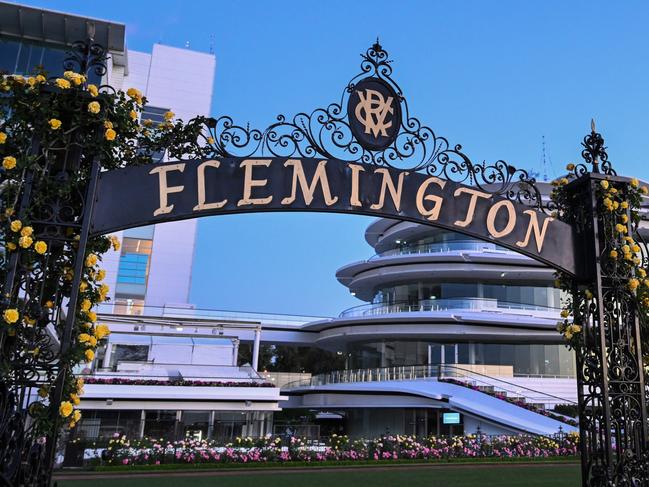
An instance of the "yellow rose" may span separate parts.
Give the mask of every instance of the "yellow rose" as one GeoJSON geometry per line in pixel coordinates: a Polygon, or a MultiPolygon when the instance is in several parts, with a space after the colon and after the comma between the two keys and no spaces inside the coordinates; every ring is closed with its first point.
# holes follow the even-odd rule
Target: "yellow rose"
{"type": "Polygon", "coordinates": [[[18,241],[19,246],[25,249],[29,248],[32,244],[33,243],[33,239],[28,236],[24,236],[19,238],[19,243],[18,241]]]}
{"type": "Polygon", "coordinates": [[[67,401],[63,401],[60,405],[59,409],[59,413],[63,418],[70,416],[73,410],[73,406],[71,402],[67,401]]]}
{"type": "Polygon", "coordinates": [[[85,264],[88,267],[92,267],[97,264],[98,258],[98,256],[96,254],[92,253],[86,257],[85,264]]]}
{"type": "Polygon", "coordinates": [[[88,287],[88,284],[85,280],[81,282],[79,288],[81,292],[85,292],[86,291],[88,287]]]}
{"type": "Polygon", "coordinates": [[[634,178],[632,178],[630,182],[630,183],[633,188],[637,188],[639,187],[639,183],[638,179],[634,178]]]}
{"type": "Polygon", "coordinates": [[[628,281],[628,288],[632,291],[634,291],[639,285],[640,284],[638,279],[633,278],[628,281]]]}
{"type": "Polygon", "coordinates": [[[108,129],[112,129],[113,127],[113,123],[111,121],[105,120],[103,124],[104,128],[108,129]]]}
{"type": "Polygon", "coordinates": [[[137,120],[138,116],[137,112],[133,110],[131,110],[129,114],[130,117],[133,121],[137,120]]]}
{"type": "Polygon", "coordinates": [[[106,274],[106,272],[104,269],[100,269],[97,273],[96,275],[96,279],[97,281],[101,281],[105,278],[106,274]]]}
{"type": "Polygon", "coordinates": [[[618,255],[618,252],[615,250],[611,250],[609,254],[609,256],[613,259],[617,259],[618,255]]]}
{"type": "Polygon", "coordinates": [[[49,300],[45,302],[44,306],[47,308],[52,309],[54,306],[54,302],[50,300],[49,300]]]}
{"type": "Polygon", "coordinates": [[[93,84],[89,84],[87,88],[92,97],[96,97],[99,94],[97,86],[93,84]]]}
{"type": "Polygon", "coordinates": [[[86,333],[82,333],[78,335],[78,340],[80,343],[84,343],[86,342],[90,339],[90,335],[86,333]]]}
{"type": "Polygon", "coordinates": [[[569,163],[568,165],[567,163],[566,169],[569,171],[573,171],[575,169],[575,165],[571,163],[569,163]]]}
{"type": "Polygon", "coordinates": [[[593,295],[591,291],[586,289],[585,294],[586,299],[590,299],[589,300],[593,298],[593,295]]]}
{"type": "Polygon", "coordinates": [[[213,137],[212,138],[211,136],[207,138],[208,145],[209,144],[214,144],[215,141],[213,137]]]}
{"type": "Polygon", "coordinates": [[[97,325],[94,330],[94,335],[99,341],[110,334],[110,330],[108,326],[101,324],[102,325],[97,325]]]}
{"type": "Polygon", "coordinates": [[[602,180],[600,183],[601,187],[604,189],[608,189],[609,187],[609,182],[606,180],[602,180]]]}
{"type": "Polygon", "coordinates": [[[43,241],[37,241],[34,246],[35,251],[39,254],[41,255],[47,252],[47,244],[43,241]]]}
{"type": "Polygon", "coordinates": [[[33,233],[33,228],[30,226],[26,226],[22,228],[20,234],[23,236],[31,236],[33,233]]]}
{"type": "Polygon", "coordinates": [[[116,132],[112,129],[107,129],[105,132],[105,139],[109,141],[113,141],[114,140],[116,136],[116,132]]]}
{"type": "Polygon", "coordinates": [[[11,222],[10,227],[13,232],[19,232],[22,227],[22,222],[19,220],[15,220],[11,222]]]}
{"type": "Polygon", "coordinates": [[[13,251],[16,250],[17,246],[12,242],[8,242],[7,245],[7,247],[9,251],[13,251]]]}
{"type": "Polygon", "coordinates": [[[49,123],[51,129],[53,130],[57,130],[61,127],[62,123],[61,121],[55,118],[51,118],[53,119],[50,119],[48,123],[49,123]]]}
{"type": "Polygon", "coordinates": [[[43,386],[39,388],[38,393],[39,397],[43,398],[47,398],[49,394],[49,393],[48,389],[44,386],[43,386]]]}
{"type": "Polygon", "coordinates": [[[38,74],[35,78],[38,83],[42,83],[46,82],[46,79],[44,75],[38,74]]]}
{"type": "Polygon", "coordinates": [[[95,312],[91,311],[88,311],[87,313],[89,321],[94,322],[97,320],[97,316],[95,312]]]}
{"type": "Polygon", "coordinates": [[[627,209],[628,207],[629,206],[627,201],[624,201],[620,203],[620,207],[623,209],[627,209]]]}
{"type": "Polygon", "coordinates": [[[641,190],[641,193],[645,195],[649,194],[649,190],[646,186],[642,186],[640,192],[641,190]]]}
{"type": "Polygon", "coordinates": [[[96,347],[97,343],[97,338],[91,335],[87,343],[87,346],[92,347],[96,347]]]}
{"type": "Polygon", "coordinates": [[[89,311],[92,305],[91,301],[89,299],[85,299],[81,302],[80,306],[81,310],[85,312],[89,311]]]}
{"type": "Polygon", "coordinates": [[[142,93],[138,90],[134,88],[130,88],[127,90],[127,94],[130,98],[135,99],[138,104],[141,104],[142,100],[142,93]]]}
{"type": "Polygon", "coordinates": [[[88,104],[88,111],[93,114],[97,114],[99,113],[101,109],[101,105],[96,101],[93,101],[88,104]]]}
{"type": "MultiPolygon", "coordinates": [[[[73,419],[75,423],[79,421],[80,420],[82,415],[81,411],[77,410],[76,409],[73,413],[73,419]]],[[[79,403],[74,403],[77,404],[79,403]]],[[[80,400],[79,401],[80,403],[80,400]]]]}
{"type": "Polygon", "coordinates": [[[110,237],[112,248],[113,246],[113,250],[117,251],[120,249],[121,245],[119,238],[113,235],[111,235],[110,237]]]}
{"type": "Polygon", "coordinates": [[[169,121],[173,119],[175,115],[172,111],[168,111],[163,114],[165,121],[169,121]]]}
{"type": "Polygon", "coordinates": [[[19,314],[16,308],[9,308],[11,309],[6,309],[3,313],[3,318],[6,323],[11,324],[16,323],[19,318],[19,314]]]}
{"type": "Polygon", "coordinates": [[[16,167],[16,161],[15,157],[9,156],[7,156],[3,158],[3,168],[6,170],[10,170],[16,167]]]}
{"type": "Polygon", "coordinates": [[[6,142],[7,138],[7,137],[6,133],[2,132],[0,132],[0,144],[4,144],[6,142]]]}
{"type": "Polygon", "coordinates": [[[71,86],[70,82],[67,80],[62,78],[58,78],[55,80],[55,84],[61,89],[69,89],[71,86]]]}
{"type": "Polygon", "coordinates": [[[561,317],[566,318],[568,317],[570,313],[568,309],[562,309],[561,314],[560,312],[561,317]]]}
{"type": "Polygon", "coordinates": [[[94,351],[93,351],[89,349],[85,351],[85,355],[84,353],[87,362],[91,362],[94,358],[94,351]]]}

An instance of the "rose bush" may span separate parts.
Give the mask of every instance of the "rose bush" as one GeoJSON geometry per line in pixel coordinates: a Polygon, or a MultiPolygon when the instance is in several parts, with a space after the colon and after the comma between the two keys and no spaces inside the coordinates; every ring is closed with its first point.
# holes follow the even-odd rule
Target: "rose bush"
{"type": "Polygon", "coordinates": [[[38,399],[28,406],[36,431],[46,434],[56,431],[62,422],[73,428],[82,416],[77,408],[83,389],[83,381],[70,373],[77,365],[93,361],[98,348],[109,333],[108,327],[97,322],[96,306],[107,299],[110,290],[103,281],[106,274],[101,267],[102,256],[110,249],[119,250],[119,240],[111,235],[88,239],[84,255],[78,255],[85,195],[94,162],[102,171],[155,162],[154,155],[165,151],[172,159],[188,153],[201,157],[204,145],[199,143],[207,120],[200,116],[186,124],[169,114],[161,124],[138,120],[147,99],[133,87],[125,92],[88,83],[86,74],[66,71],[62,77],[49,79],[41,71],[29,77],[14,75],[0,76],[0,195],[0,229],[2,298],[0,302],[0,379],[11,387],[29,387],[38,389],[38,399]],[[83,263],[76,310],[65,309],[71,295],[75,266],[80,258],[83,263]],[[65,320],[70,314],[75,318],[70,336],[65,330],[65,320]],[[57,377],[65,377],[64,383],[57,383],[57,377]],[[54,400],[54,384],[58,384],[54,400]]]}
{"type": "Polygon", "coordinates": [[[554,438],[538,436],[496,436],[474,435],[447,437],[430,436],[423,438],[407,435],[389,435],[371,440],[352,440],[346,436],[332,436],[326,444],[322,443],[309,444],[305,439],[293,437],[237,438],[232,444],[220,445],[210,441],[186,440],[172,442],[148,438],[133,440],[117,436],[111,440],[102,455],[102,462],[109,465],[153,465],[165,463],[216,463],[283,462],[295,461],[304,462],[395,460],[447,460],[469,458],[543,458],[576,456],[578,452],[578,435],[569,434],[554,438]]]}

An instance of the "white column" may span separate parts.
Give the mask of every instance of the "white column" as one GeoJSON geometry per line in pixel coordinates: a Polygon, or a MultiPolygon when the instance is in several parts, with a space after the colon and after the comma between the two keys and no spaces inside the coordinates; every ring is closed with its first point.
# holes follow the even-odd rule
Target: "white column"
{"type": "Polygon", "coordinates": [[[110,366],[110,362],[112,351],[112,345],[109,341],[106,345],[105,353],[103,358],[102,365],[103,368],[109,368],[110,366]]]}
{"type": "Polygon", "coordinates": [[[240,340],[236,338],[232,340],[233,346],[233,361],[232,365],[236,367],[238,363],[238,355],[240,340]]]}
{"type": "Polygon", "coordinates": [[[143,410],[141,412],[141,416],[139,433],[139,437],[140,439],[144,437],[145,424],[146,420],[146,412],[147,411],[143,410]]]}
{"type": "Polygon", "coordinates": [[[253,370],[257,371],[258,367],[259,358],[260,342],[261,328],[259,325],[255,330],[252,359],[252,366],[253,370]]]}

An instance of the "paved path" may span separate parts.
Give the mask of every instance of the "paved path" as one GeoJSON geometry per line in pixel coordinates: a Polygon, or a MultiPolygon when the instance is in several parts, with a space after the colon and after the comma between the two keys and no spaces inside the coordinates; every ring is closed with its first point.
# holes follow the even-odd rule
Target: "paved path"
{"type": "Polygon", "coordinates": [[[453,467],[457,468],[468,467],[475,469],[511,468],[523,469],[531,467],[560,467],[573,468],[580,463],[563,461],[565,462],[545,462],[511,463],[500,462],[484,463],[425,463],[382,465],[332,466],[326,467],[266,467],[226,469],[227,468],[193,470],[131,471],[125,470],[113,472],[66,471],[55,473],[54,480],[79,480],[112,479],[122,478],[126,475],[144,478],[175,477],[241,476],[239,475],[261,474],[265,475],[282,474],[341,471],[356,471],[360,470],[373,471],[422,469],[436,469],[453,467]]]}

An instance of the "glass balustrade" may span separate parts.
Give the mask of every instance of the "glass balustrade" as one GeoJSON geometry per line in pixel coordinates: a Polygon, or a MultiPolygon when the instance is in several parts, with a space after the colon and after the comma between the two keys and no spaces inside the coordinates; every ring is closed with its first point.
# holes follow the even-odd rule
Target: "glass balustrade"
{"type": "Polygon", "coordinates": [[[373,260],[385,257],[415,254],[429,254],[468,251],[469,252],[495,252],[509,254],[514,254],[516,253],[492,243],[473,240],[460,240],[458,241],[440,242],[415,245],[407,245],[375,254],[368,260],[373,260]]]}
{"type": "Polygon", "coordinates": [[[361,305],[340,312],[339,318],[347,318],[373,316],[388,314],[401,313],[430,312],[454,310],[487,311],[518,311],[522,310],[558,314],[561,309],[552,307],[529,304],[500,301],[495,299],[483,298],[452,298],[448,299],[429,299],[416,302],[377,303],[361,305]]]}

